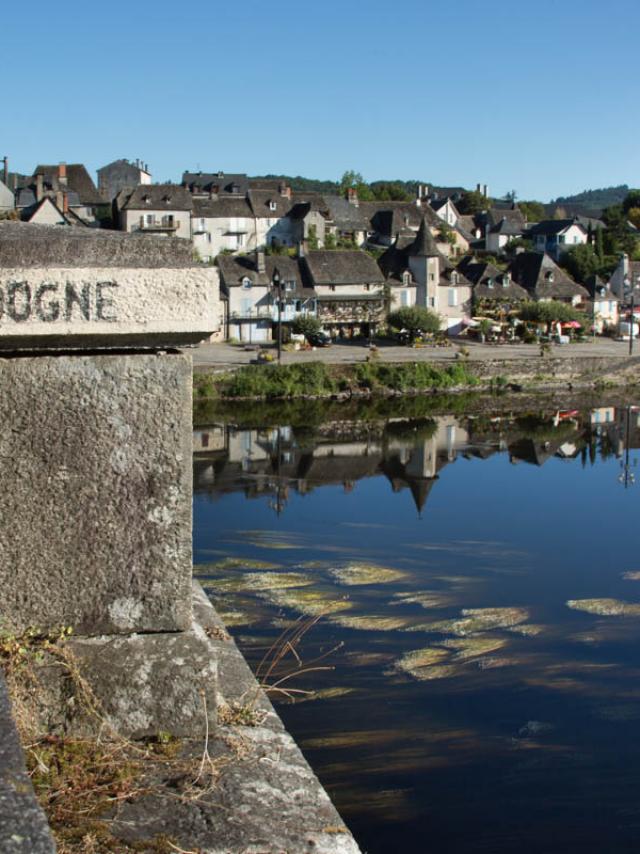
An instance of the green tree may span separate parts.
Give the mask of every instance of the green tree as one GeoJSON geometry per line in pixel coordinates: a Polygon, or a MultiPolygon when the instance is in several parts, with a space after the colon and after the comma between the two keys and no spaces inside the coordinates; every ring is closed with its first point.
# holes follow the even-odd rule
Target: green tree
{"type": "Polygon", "coordinates": [[[297,334],[302,334],[308,339],[311,335],[316,334],[321,330],[322,323],[315,315],[309,314],[299,314],[294,320],[292,324],[292,331],[297,334]]]}
{"type": "Polygon", "coordinates": [[[604,253],[603,230],[600,225],[596,227],[595,236],[595,252],[601,264],[604,259],[604,253]]]}
{"type": "Polygon", "coordinates": [[[371,183],[370,188],[374,195],[375,199],[382,201],[411,201],[413,198],[412,194],[408,192],[404,186],[398,182],[393,182],[380,181],[371,183]]]}
{"type": "Polygon", "coordinates": [[[449,243],[453,247],[456,242],[456,238],[455,234],[453,230],[448,223],[443,220],[439,226],[439,230],[438,241],[444,243],[449,243]]]}
{"type": "Polygon", "coordinates": [[[458,211],[462,214],[466,215],[479,213],[487,209],[490,205],[490,200],[486,198],[482,192],[476,191],[467,191],[456,204],[458,211]]]}
{"type": "Polygon", "coordinates": [[[374,194],[369,186],[364,180],[362,174],[353,170],[348,170],[343,173],[339,183],[339,188],[343,195],[350,189],[356,189],[359,200],[368,201],[373,201],[375,198],[374,194]]]}
{"type": "Polygon", "coordinates": [[[517,254],[518,250],[528,251],[532,251],[534,247],[531,240],[521,237],[512,238],[505,246],[504,250],[507,257],[512,259],[517,254]]]}
{"type": "Polygon", "coordinates": [[[578,283],[584,283],[588,277],[599,273],[601,262],[593,246],[587,243],[573,246],[561,256],[561,265],[578,283]]]}
{"type": "Polygon", "coordinates": [[[570,305],[559,301],[551,300],[552,301],[534,302],[525,302],[521,307],[519,311],[520,319],[538,323],[547,323],[576,321],[580,323],[584,326],[586,317],[570,305]]]}
{"type": "Polygon", "coordinates": [[[307,245],[309,250],[313,251],[319,249],[319,244],[317,232],[317,226],[314,224],[310,224],[308,228],[307,239],[307,245]]]}
{"type": "Polygon", "coordinates": [[[412,342],[419,332],[432,333],[439,331],[441,323],[439,316],[427,308],[418,306],[407,306],[398,309],[390,313],[388,317],[388,322],[391,327],[397,330],[408,330],[412,342]]]}
{"type": "Polygon", "coordinates": [[[628,219],[631,210],[635,208],[640,208],[640,189],[631,189],[627,194],[622,204],[623,210],[627,215],[628,219]]]}
{"type": "Polygon", "coordinates": [[[335,234],[332,232],[327,232],[325,235],[324,248],[327,250],[333,250],[337,249],[337,243],[335,234]]]}
{"type": "Polygon", "coordinates": [[[524,202],[519,202],[518,206],[526,218],[528,222],[539,222],[544,220],[547,218],[545,206],[541,202],[535,201],[526,201],[524,202]]]}

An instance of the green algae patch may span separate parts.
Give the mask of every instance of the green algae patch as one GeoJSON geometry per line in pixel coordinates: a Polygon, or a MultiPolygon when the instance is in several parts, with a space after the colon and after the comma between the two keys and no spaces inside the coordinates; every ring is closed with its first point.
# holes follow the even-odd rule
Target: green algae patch
{"type": "Polygon", "coordinates": [[[199,576],[206,575],[210,573],[232,569],[265,570],[271,570],[280,569],[279,565],[274,563],[265,561],[248,558],[234,557],[227,557],[218,561],[194,566],[194,574],[199,576]]]}
{"type": "Polygon", "coordinates": [[[379,631],[394,631],[405,628],[409,622],[405,619],[392,617],[357,615],[353,616],[349,615],[344,616],[340,615],[331,618],[330,622],[345,628],[360,630],[379,631]]]}
{"type": "Polygon", "coordinates": [[[276,606],[290,609],[307,616],[319,616],[352,609],[352,603],[346,599],[333,597],[325,593],[315,590],[293,588],[289,589],[272,590],[259,594],[276,606]]]}
{"type": "Polygon", "coordinates": [[[221,610],[218,605],[218,611],[220,618],[227,628],[237,627],[251,625],[257,623],[260,618],[256,615],[252,615],[248,613],[235,610],[231,611],[227,611],[221,610]]]}
{"type": "Polygon", "coordinates": [[[406,631],[414,631],[437,632],[443,634],[451,634],[463,637],[497,629],[509,629],[528,620],[529,614],[526,609],[518,607],[501,607],[498,608],[462,609],[462,618],[457,618],[412,626],[406,631]]]}
{"type": "Polygon", "coordinates": [[[370,585],[384,583],[389,583],[407,578],[407,573],[402,571],[372,564],[350,563],[344,566],[335,568],[330,570],[330,574],[340,584],[347,586],[355,586],[370,585]]]}
{"type": "Polygon", "coordinates": [[[518,634],[524,637],[532,637],[540,635],[548,628],[540,624],[526,623],[509,627],[506,630],[512,633],[518,634]]]}
{"type": "Polygon", "coordinates": [[[640,581],[640,571],[627,571],[622,574],[623,579],[627,580],[636,581],[640,581]]]}
{"type": "Polygon", "coordinates": [[[451,607],[455,600],[448,594],[437,591],[428,591],[404,592],[394,594],[394,601],[389,604],[393,606],[408,604],[417,604],[426,610],[451,607]]]}
{"type": "Polygon", "coordinates": [[[569,608],[591,614],[606,616],[640,616],[640,604],[627,603],[613,598],[595,598],[591,599],[569,600],[565,603],[569,608]]]}
{"type": "Polygon", "coordinates": [[[445,640],[441,645],[447,649],[455,651],[455,660],[465,660],[480,656],[484,656],[503,648],[507,643],[506,639],[485,636],[481,637],[473,637],[449,639],[445,640]]]}
{"type": "Polygon", "coordinates": [[[290,572],[263,572],[259,573],[249,573],[243,576],[241,580],[242,589],[260,591],[304,587],[312,584],[312,580],[300,573],[290,572]]]}
{"type": "Polygon", "coordinates": [[[421,681],[440,678],[444,678],[449,675],[454,675],[453,670],[457,673],[458,669],[448,664],[443,664],[451,659],[451,653],[445,649],[433,647],[429,647],[405,653],[394,665],[395,672],[405,673],[421,681]]]}

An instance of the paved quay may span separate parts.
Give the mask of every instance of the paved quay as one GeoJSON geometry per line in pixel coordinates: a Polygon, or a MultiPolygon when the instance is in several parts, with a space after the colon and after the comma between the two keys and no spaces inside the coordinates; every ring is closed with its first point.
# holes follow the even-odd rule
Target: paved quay
{"type": "MultiPolygon", "coordinates": [[[[468,348],[470,361],[487,361],[540,358],[540,347],[533,344],[503,345],[482,344],[473,342],[454,341],[450,347],[425,347],[415,348],[382,343],[377,344],[381,360],[392,362],[441,361],[455,361],[460,345],[468,348]]],[[[250,364],[255,361],[258,347],[245,350],[243,346],[224,343],[204,343],[192,352],[194,368],[208,368],[220,369],[250,364]]],[[[331,347],[305,351],[282,352],[282,364],[291,364],[318,361],[330,364],[347,364],[365,361],[369,353],[368,345],[359,342],[332,345],[331,347]]],[[[623,358],[628,355],[629,342],[603,338],[588,342],[565,345],[552,344],[549,356],[555,359],[574,359],[578,357],[612,357],[623,358]]],[[[640,355],[640,343],[635,343],[633,355],[640,355]]]]}

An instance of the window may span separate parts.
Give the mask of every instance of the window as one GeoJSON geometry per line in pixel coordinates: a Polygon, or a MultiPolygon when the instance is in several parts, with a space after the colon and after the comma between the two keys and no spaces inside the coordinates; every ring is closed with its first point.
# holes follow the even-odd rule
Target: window
{"type": "Polygon", "coordinates": [[[429,300],[429,306],[431,307],[435,307],[435,299],[434,297],[430,297],[429,300]]]}
{"type": "Polygon", "coordinates": [[[294,291],[295,289],[296,284],[295,280],[287,280],[285,283],[285,290],[290,291],[294,291]]]}
{"type": "Polygon", "coordinates": [[[493,278],[489,277],[487,280],[486,284],[489,289],[493,289],[494,285],[494,281],[493,278]]]}
{"type": "Polygon", "coordinates": [[[252,282],[250,278],[246,277],[242,279],[242,288],[245,289],[250,289],[252,286],[252,282]]]}
{"type": "Polygon", "coordinates": [[[451,284],[453,285],[457,285],[458,283],[458,275],[457,271],[452,271],[451,274],[451,284]]]}
{"type": "Polygon", "coordinates": [[[565,235],[559,235],[558,237],[558,241],[560,244],[564,244],[566,240],[566,239],[565,235]]]}
{"type": "Polygon", "coordinates": [[[270,211],[276,211],[277,209],[277,203],[274,201],[270,201],[269,203],[269,207],[270,211]]]}
{"type": "Polygon", "coordinates": [[[403,274],[403,285],[407,286],[410,285],[411,280],[411,276],[409,272],[405,271],[403,274]]]}
{"type": "Polygon", "coordinates": [[[408,306],[409,302],[409,293],[406,291],[401,291],[401,305],[404,306],[408,306]]]}
{"type": "Polygon", "coordinates": [[[448,288],[448,306],[452,307],[457,306],[458,302],[458,294],[456,288],[448,288]]]}
{"type": "Polygon", "coordinates": [[[429,276],[429,280],[433,282],[434,280],[435,282],[435,275],[434,273],[430,273],[429,276]]]}
{"type": "Polygon", "coordinates": [[[236,240],[237,248],[240,248],[244,246],[244,236],[243,234],[239,234],[236,236],[236,240]]]}

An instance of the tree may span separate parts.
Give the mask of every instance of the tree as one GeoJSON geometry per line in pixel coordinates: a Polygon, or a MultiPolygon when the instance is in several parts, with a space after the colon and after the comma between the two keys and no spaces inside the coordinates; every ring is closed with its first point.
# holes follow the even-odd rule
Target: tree
{"type": "Polygon", "coordinates": [[[595,236],[595,252],[600,262],[604,261],[604,252],[603,233],[603,229],[599,224],[596,229],[595,236]]]}
{"type": "Polygon", "coordinates": [[[391,327],[399,331],[406,330],[409,334],[411,342],[420,332],[431,333],[439,332],[441,321],[439,316],[427,308],[418,306],[407,306],[390,313],[388,317],[388,322],[391,327]]]}
{"type": "Polygon", "coordinates": [[[364,181],[362,174],[353,170],[346,170],[340,179],[339,188],[342,194],[345,195],[348,189],[355,189],[360,200],[367,201],[373,201],[375,198],[370,186],[364,181]]]}
{"type": "Polygon", "coordinates": [[[581,313],[571,306],[565,303],[554,300],[541,302],[525,302],[521,307],[519,313],[520,319],[537,323],[548,323],[577,321],[584,326],[585,322],[585,317],[581,313]]]}
{"type": "Polygon", "coordinates": [[[640,208],[640,189],[631,189],[627,194],[622,204],[623,210],[627,215],[628,219],[631,210],[635,208],[640,208]]]}
{"type": "Polygon", "coordinates": [[[320,320],[315,315],[309,314],[299,314],[294,320],[292,324],[292,330],[294,333],[304,335],[307,339],[311,336],[320,332],[322,324],[320,320]]]}
{"type": "Polygon", "coordinates": [[[456,236],[454,232],[451,228],[448,223],[443,220],[439,226],[439,230],[438,241],[442,243],[448,243],[451,247],[455,246],[456,240],[456,236]]]}
{"type": "Polygon", "coordinates": [[[504,248],[505,253],[508,258],[514,258],[518,254],[518,250],[525,251],[531,251],[534,249],[532,241],[522,237],[515,237],[508,241],[504,248]]]}
{"type": "Polygon", "coordinates": [[[327,250],[334,250],[337,248],[336,235],[332,232],[327,232],[325,235],[324,248],[327,250]]]}
{"type": "Polygon", "coordinates": [[[310,224],[308,227],[307,240],[307,245],[309,250],[313,251],[319,249],[319,244],[317,232],[317,226],[314,224],[310,224]]]}
{"type": "Polygon", "coordinates": [[[528,222],[539,222],[547,219],[545,206],[541,202],[535,201],[526,201],[524,202],[519,202],[518,206],[526,218],[528,222]]]}
{"type": "Polygon", "coordinates": [[[466,215],[479,213],[485,210],[489,207],[490,201],[486,198],[482,192],[476,191],[467,191],[456,204],[458,211],[462,214],[466,215]]]}
{"type": "Polygon", "coordinates": [[[601,262],[593,246],[587,243],[573,246],[561,256],[561,265],[578,283],[584,283],[589,276],[597,274],[600,270],[601,262]]]}
{"type": "Polygon", "coordinates": [[[382,201],[411,201],[413,198],[412,194],[408,192],[402,184],[395,182],[378,181],[371,184],[370,188],[374,195],[375,199],[382,201]]]}

